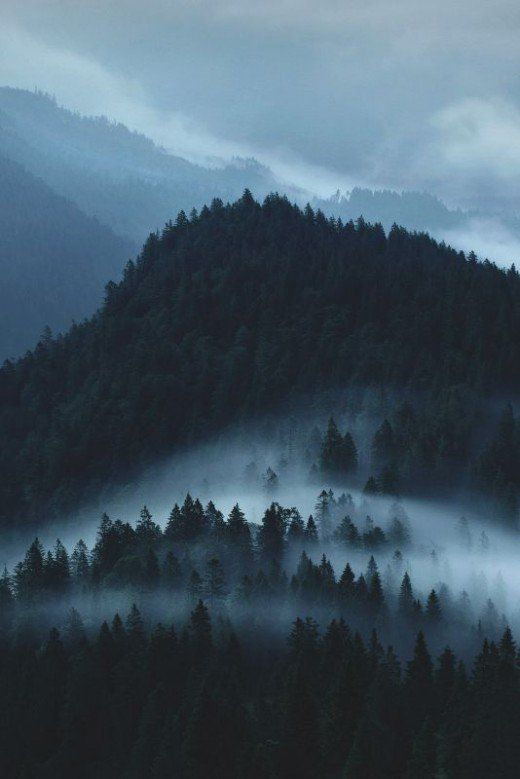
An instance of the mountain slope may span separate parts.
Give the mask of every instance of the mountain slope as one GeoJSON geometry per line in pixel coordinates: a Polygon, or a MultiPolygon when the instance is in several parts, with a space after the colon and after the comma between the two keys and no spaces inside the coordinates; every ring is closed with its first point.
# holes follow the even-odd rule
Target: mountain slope
{"type": "Polygon", "coordinates": [[[162,150],[149,139],[103,117],[84,117],[60,107],[48,95],[4,87],[0,89],[0,152],[21,164],[44,181],[57,192],[76,203],[81,210],[108,225],[117,233],[141,244],[150,231],[158,228],[175,212],[200,207],[216,196],[232,200],[239,196],[246,186],[263,196],[274,187],[274,180],[268,170],[252,160],[240,160],[223,168],[211,169],[196,165],[162,150]]]}
{"type": "Polygon", "coordinates": [[[68,328],[74,319],[78,320],[91,315],[102,301],[102,294],[107,278],[119,278],[133,245],[115,236],[109,228],[86,216],[72,203],[57,195],[42,182],[10,160],[0,157],[0,290],[0,358],[21,354],[25,349],[32,348],[46,324],[58,331],[68,328]]]}
{"type": "MultiPolygon", "coordinates": [[[[42,178],[54,189],[76,203],[82,210],[109,225],[118,233],[141,243],[149,232],[159,227],[174,213],[200,206],[216,197],[233,201],[247,187],[260,197],[281,187],[270,171],[253,160],[240,160],[223,168],[212,169],[193,164],[159,148],[148,138],[102,117],[84,117],[60,107],[48,95],[0,87],[0,150],[42,178]],[[37,125],[39,133],[32,132],[37,125]]],[[[426,193],[382,191],[355,188],[346,196],[337,195],[328,199],[313,199],[313,206],[345,220],[362,216],[369,222],[381,222],[387,230],[394,222],[410,229],[445,232],[467,225],[469,214],[448,208],[436,198],[426,193]]],[[[303,203],[308,195],[286,184],[281,189],[292,198],[303,203]]]]}
{"type": "MultiPolygon", "coordinates": [[[[219,200],[190,222],[182,215],[159,236],[151,235],[136,264],[128,264],[122,283],[108,285],[106,305],[93,319],[55,341],[40,344],[34,353],[0,370],[0,408],[1,522],[41,512],[43,507],[75,504],[84,484],[103,484],[146,462],[241,417],[273,409],[286,399],[332,387],[364,385],[410,388],[432,397],[455,385],[479,392],[520,390],[520,278],[515,271],[504,272],[489,263],[476,263],[426,237],[395,228],[387,238],[379,226],[333,223],[307,209],[304,213],[279,196],[270,196],[260,207],[247,192],[236,204],[224,207],[219,200]]],[[[437,436],[442,452],[459,415],[458,406],[437,436]]]]}
{"type": "Polygon", "coordinates": [[[388,231],[394,223],[403,226],[408,229],[431,232],[448,231],[465,224],[469,214],[459,210],[450,210],[437,198],[425,192],[398,192],[390,190],[375,190],[355,188],[347,196],[338,194],[327,200],[314,200],[313,205],[344,220],[357,219],[361,214],[367,222],[380,222],[388,231]]]}

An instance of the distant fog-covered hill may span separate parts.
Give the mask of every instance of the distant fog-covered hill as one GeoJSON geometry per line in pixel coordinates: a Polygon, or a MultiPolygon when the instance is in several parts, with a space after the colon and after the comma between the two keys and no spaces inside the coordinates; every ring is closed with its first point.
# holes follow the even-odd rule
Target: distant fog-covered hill
{"type": "MultiPolygon", "coordinates": [[[[347,193],[321,199],[277,179],[270,170],[253,159],[239,160],[220,168],[211,168],[193,164],[160,148],[148,138],[104,117],[85,117],[62,108],[49,95],[5,87],[0,89],[0,152],[19,162],[58,192],[73,201],[86,213],[109,225],[114,231],[140,245],[150,231],[157,229],[181,209],[188,212],[217,197],[233,202],[247,187],[258,199],[273,191],[283,192],[302,206],[311,199],[313,207],[346,220],[363,216],[366,221],[379,222],[388,230],[395,223],[410,229],[434,233],[436,237],[458,237],[463,229],[466,235],[473,220],[482,216],[451,209],[431,194],[418,192],[375,191],[358,187],[347,193]]],[[[517,223],[507,227],[520,234],[517,223]]]]}
{"type": "Polygon", "coordinates": [[[76,205],[55,193],[43,182],[9,159],[0,157],[0,359],[21,354],[25,350],[34,346],[46,324],[56,331],[67,329],[72,323],[91,315],[102,302],[105,283],[110,278],[118,278],[133,249],[132,244],[115,235],[110,228],[83,214],[76,205]]]}
{"type": "Polygon", "coordinates": [[[380,222],[388,231],[394,223],[409,229],[428,232],[445,229],[449,230],[459,227],[467,218],[467,214],[460,210],[451,210],[436,197],[428,193],[414,192],[399,193],[391,190],[373,190],[356,187],[347,196],[338,193],[329,199],[314,201],[314,205],[341,218],[345,221],[357,219],[361,215],[368,222],[380,222]]]}
{"type": "Polygon", "coordinates": [[[76,203],[86,214],[96,217],[121,235],[140,245],[150,231],[159,228],[182,208],[188,212],[218,196],[225,200],[235,200],[247,186],[260,198],[277,187],[271,172],[253,160],[239,160],[223,168],[205,168],[168,153],[158,147],[149,139],[103,117],[84,117],[60,107],[53,99],[43,93],[6,88],[0,88],[0,151],[39,176],[56,191],[76,203]]]}

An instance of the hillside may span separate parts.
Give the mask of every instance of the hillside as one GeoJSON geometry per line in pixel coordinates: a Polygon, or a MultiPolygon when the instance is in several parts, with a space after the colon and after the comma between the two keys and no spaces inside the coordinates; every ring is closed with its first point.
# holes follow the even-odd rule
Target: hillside
{"type": "Polygon", "coordinates": [[[108,121],[105,117],[85,117],[62,108],[50,97],[41,93],[3,87],[0,91],[0,152],[21,164],[34,174],[40,177],[55,191],[76,203],[81,210],[108,225],[117,233],[141,245],[149,232],[162,226],[171,215],[183,209],[188,212],[217,196],[232,200],[239,196],[246,185],[261,197],[274,188],[274,179],[268,170],[252,160],[239,160],[222,168],[205,168],[166,152],[143,135],[130,131],[122,124],[108,121]]]}
{"type": "MultiPolygon", "coordinates": [[[[462,457],[471,412],[463,394],[517,393],[520,388],[520,278],[515,271],[505,272],[439,245],[428,237],[393,228],[387,239],[381,227],[328,221],[319,213],[303,212],[283,198],[271,195],[261,206],[247,192],[236,204],[225,206],[218,200],[190,221],[183,214],[159,236],[151,235],[136,263],[128,264],[122,283],[108,285],[106,303],[98,315],[52,342],[40,343],[34,353],[0,370],[0,461],[3,475],[0,505],[2,522],[39,513],[45,507],[75,504],[85,484],[104,484],[184,442],[199,439],[230,422],[279,407],[285,400],[329,388],[362,385],[393,387],[443,401],[415,423],[415,438],[408,432],[412,462],[422,451],[428,474],[439,461],[452,470],[451,457],[462,457]]],[[[413,427],[408,413],[406,431],[413,427]]]]}
{"type": "Polygon", "coordinates": [[[361,215],[367,222],[380,222],[387,231],[395,224],[414,230],[433,232],[449,231],[466,223],[469,214],[459,210],[451,210],[436,197],[424,192],[399,192],[388,190],[373,190],[356,187],[346,196],[339,193],[327,200],[315,200],[313,204],[327,213],[331,213],[345,221],[356,219],[361,215]]]}
{"type": "MultiPolygon", "coordinates": [[[[253,159],[239,159],[221,167],[207,167],[196,165],[157,146],[148,138],[104,117],[88,117],[66,110],[45,94],[5,87],[0,89],[0,152],[16,161],[41,178],[54,190],[77,204],[85,213],[96,217],[126,239],[131,239],[139,247],[150,231],[158,229],[175,213],[182,209],[188,213],[217,197],[227,201],[236,199],[246,187],[261,199],[271,191],[282,191],[292,199],[304,205],[310,197],[313,207],[345,220],[363,217],[368,222],[380,222],[388,231],[394,222],[412,230],[423,230],[440,237],[458,235],[457,231],[469,231],[473,219],[494,218],[510,236],[520,235],[519,221],[510,217],[452,210],[431,194],[419,192],[374,191],[357,187],[347,194],[337,194],[330,198],[316,198],[285,181],[279,182],[270,170],[253,159]]],[[[505,255],[500,260],[512,259],[505,255]]]]}
{"type": "Polygon", "coordinates": [[[0,359],[16,356],[33,347],[45,326],[49,325],[53,331],[65,330],[75,321],[91,315],[102,302],[102,294],[107,278],[120,278],[123,267],[132,250],[132,244],[116,236],[109,228],[86,216],[72,203],[54,193],[49,187],[15,163],[0,156],[0,280],[0,359]]]}

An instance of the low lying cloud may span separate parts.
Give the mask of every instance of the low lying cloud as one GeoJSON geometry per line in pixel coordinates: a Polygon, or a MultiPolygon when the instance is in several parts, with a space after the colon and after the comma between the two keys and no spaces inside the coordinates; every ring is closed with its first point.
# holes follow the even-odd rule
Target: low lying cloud
{"type": "MultiPolygon", "coordinates": [[[[122,0],[114,4],[96,0],[68,3],[64,0],[6,0],[1,4],[5,20],[0,29],[0,83],[32,89],[38,87],[55,95],[60,103],[89,115],[103,114],[149,136],[169,151],[203,165],[219,165],[236,157],[254,157],[272,170],[279,183],[323,197],[358,186],[429,191],[451,205],[490,214],[520,212],[517,181],[520,173],[520,104],[513,96],[520,56],[517,44],[520,9],[512,0],[498,0],[493,6],[443,1],[440,8],[407,0],[393,8],[382,0],[326,1],[319,6],[309,0],[251,1],[153,0],[146,6],[139,0],[122,0]]],[[[502,255],[516,255],[515,229],[493,222],[491,232],[479,222],[459,236],[464,244],[481,234],[476,250],[485,255],[494,246],[502,255]]]]}
{"type": "Polygon", "coordinates": [[[174,153],[196,162],[206,162],[215,158],[229,158],[242,152],[237,146],[214,136],[181,112],[160,112],[148,103],[144,89],[137,80],[124,77],[110,71],[94,60],[69,50],[51,46],[14,27],[5,27],[0,30],[0,74],[4,85],[28,89],[37,88],[54,95],[60,104],[87,115],[103,115],[125,124],[131,129],[145,133],[174,153]]]}
{"type": "Polygon", "coordinates": [[[518,269],[520,265],[520,235],[508,227],[497,217],[475,217],[469,219],[462,228],[444,231],[435,235],[438,240],[443,240],[448,244],[467,253],[473,250],[481,260],[488,259],[503,267],[510,267],[513,263],[518,269]]]}
{"type": "Polygon", "coordinates": [[[520,173],[520,110],[515,106],[504,101],[488,101],[477,99],[466,99],[445,108],[434,115],[432,124],[438,136],[435,146],[440,158],[440,162],[448,165],[453,172],[476,173],[480,176],[484,173],[488,175],[508,179],[517,177],[520,173]]]}
{"type": "Polygon", "coordinates": [[[351,178],[307,162],[287,148],[266,149],[216,136],[183,112],[159,109],[150,104],[146,91],[138,80],[126,78],[103,67],[99,62],[69,50],[51,46],[15,27],[5,27],[0,30],[0,78],[4,85],[28,89],[38,88],[55,96],[60,104],[86,115],[104,115],[150,137],[169,152],[201,165],[210,166],[220,165],[238,157],[245,158],[253,157],[270,168],[281,184],[295,186],[318,196],[328,196],[339,187],[345,189],[355,186],[358,182],[351,178]]]}

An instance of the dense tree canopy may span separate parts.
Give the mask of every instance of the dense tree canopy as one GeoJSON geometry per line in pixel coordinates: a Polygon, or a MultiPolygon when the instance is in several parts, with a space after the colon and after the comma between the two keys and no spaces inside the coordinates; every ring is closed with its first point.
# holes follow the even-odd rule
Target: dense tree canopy
{"type": "MultiPolygon", "coordinates": [[[[47,339],[17,363],[6,363],[0,372],[0,414],[1,518],[3,523],[76,501],[82,484],[108,482],[127,470],[221,426],[254,413],[273,409],[289,398],[326,388],[364,384],[414,389],[431,397],[455,386],[476,392],[517,391],[520,387],[520,280],[514,269],[507,272],[444,247],[423,234],[411,234],[394,226],[387,237],[380,226],[330,220],[308,208],[303,212],[280,196],[272,195],[260,206],[247,191],[237,203],[225,206],[219,200],[188,219],[183,212],[159,234],[151,235],[136,263],[128,263],[122,283],[107,285],[106,303],[97,316],[55,340],[47,339]]],[[[442,423],[442,414],[434,414],[436,428],[442,423]]]]}
{"type": "MultiPolygon", "coordinates": [[[[225,521],[212,502],[199,511],[200,502],[187,495],[183,505],[173,507],[175,534],[170,521],[163,532],[144,507],[135,526],[103,516],[92,553],[79,541],[70,558],[60,541],[47,554],[36,538],[11,577],[7,571],[0,581],[0,767],[1,776],[142,777],[254,777],[268,779],[349,777],[391,779],[427,777],[514,777],[518,776],[520,683],[518,651],[510,629],[488,600],[489,617],[472,624],[467,598],[457,601],[443,583],[421,601],[400,555],[395,554],[383,582],[373,553],[364,572],[356,576],[348,562],[339,578],[325,554],[314,563],[304,549],[313,550],[316,539],[294,531],[300,515],[275,503],[266,510],[261,527],[250,526],[236,504],[225,521]],[[285,568],[298,549],[302,552],[290,580],[285,568]],[[86,622],[73,604],[78,601],[90,616],[86,622]],[[112,604],[126,604],[123,620],[112,604]],[[112,610],[106,622],[98,614],[108,606],[112,610]],[[457,657],[447,643],[452,638],[458,642],[457,657]]],[[[364,536],[334,536],[334,557],[347,551],[357,562],[375,546],[368,522],[364,536]]],[[[329,507],[335,524],[346,502],[329,495],[329,507]]],[[[382,543],[387,546],[403,540],[393,524],[382,543]]]]}

